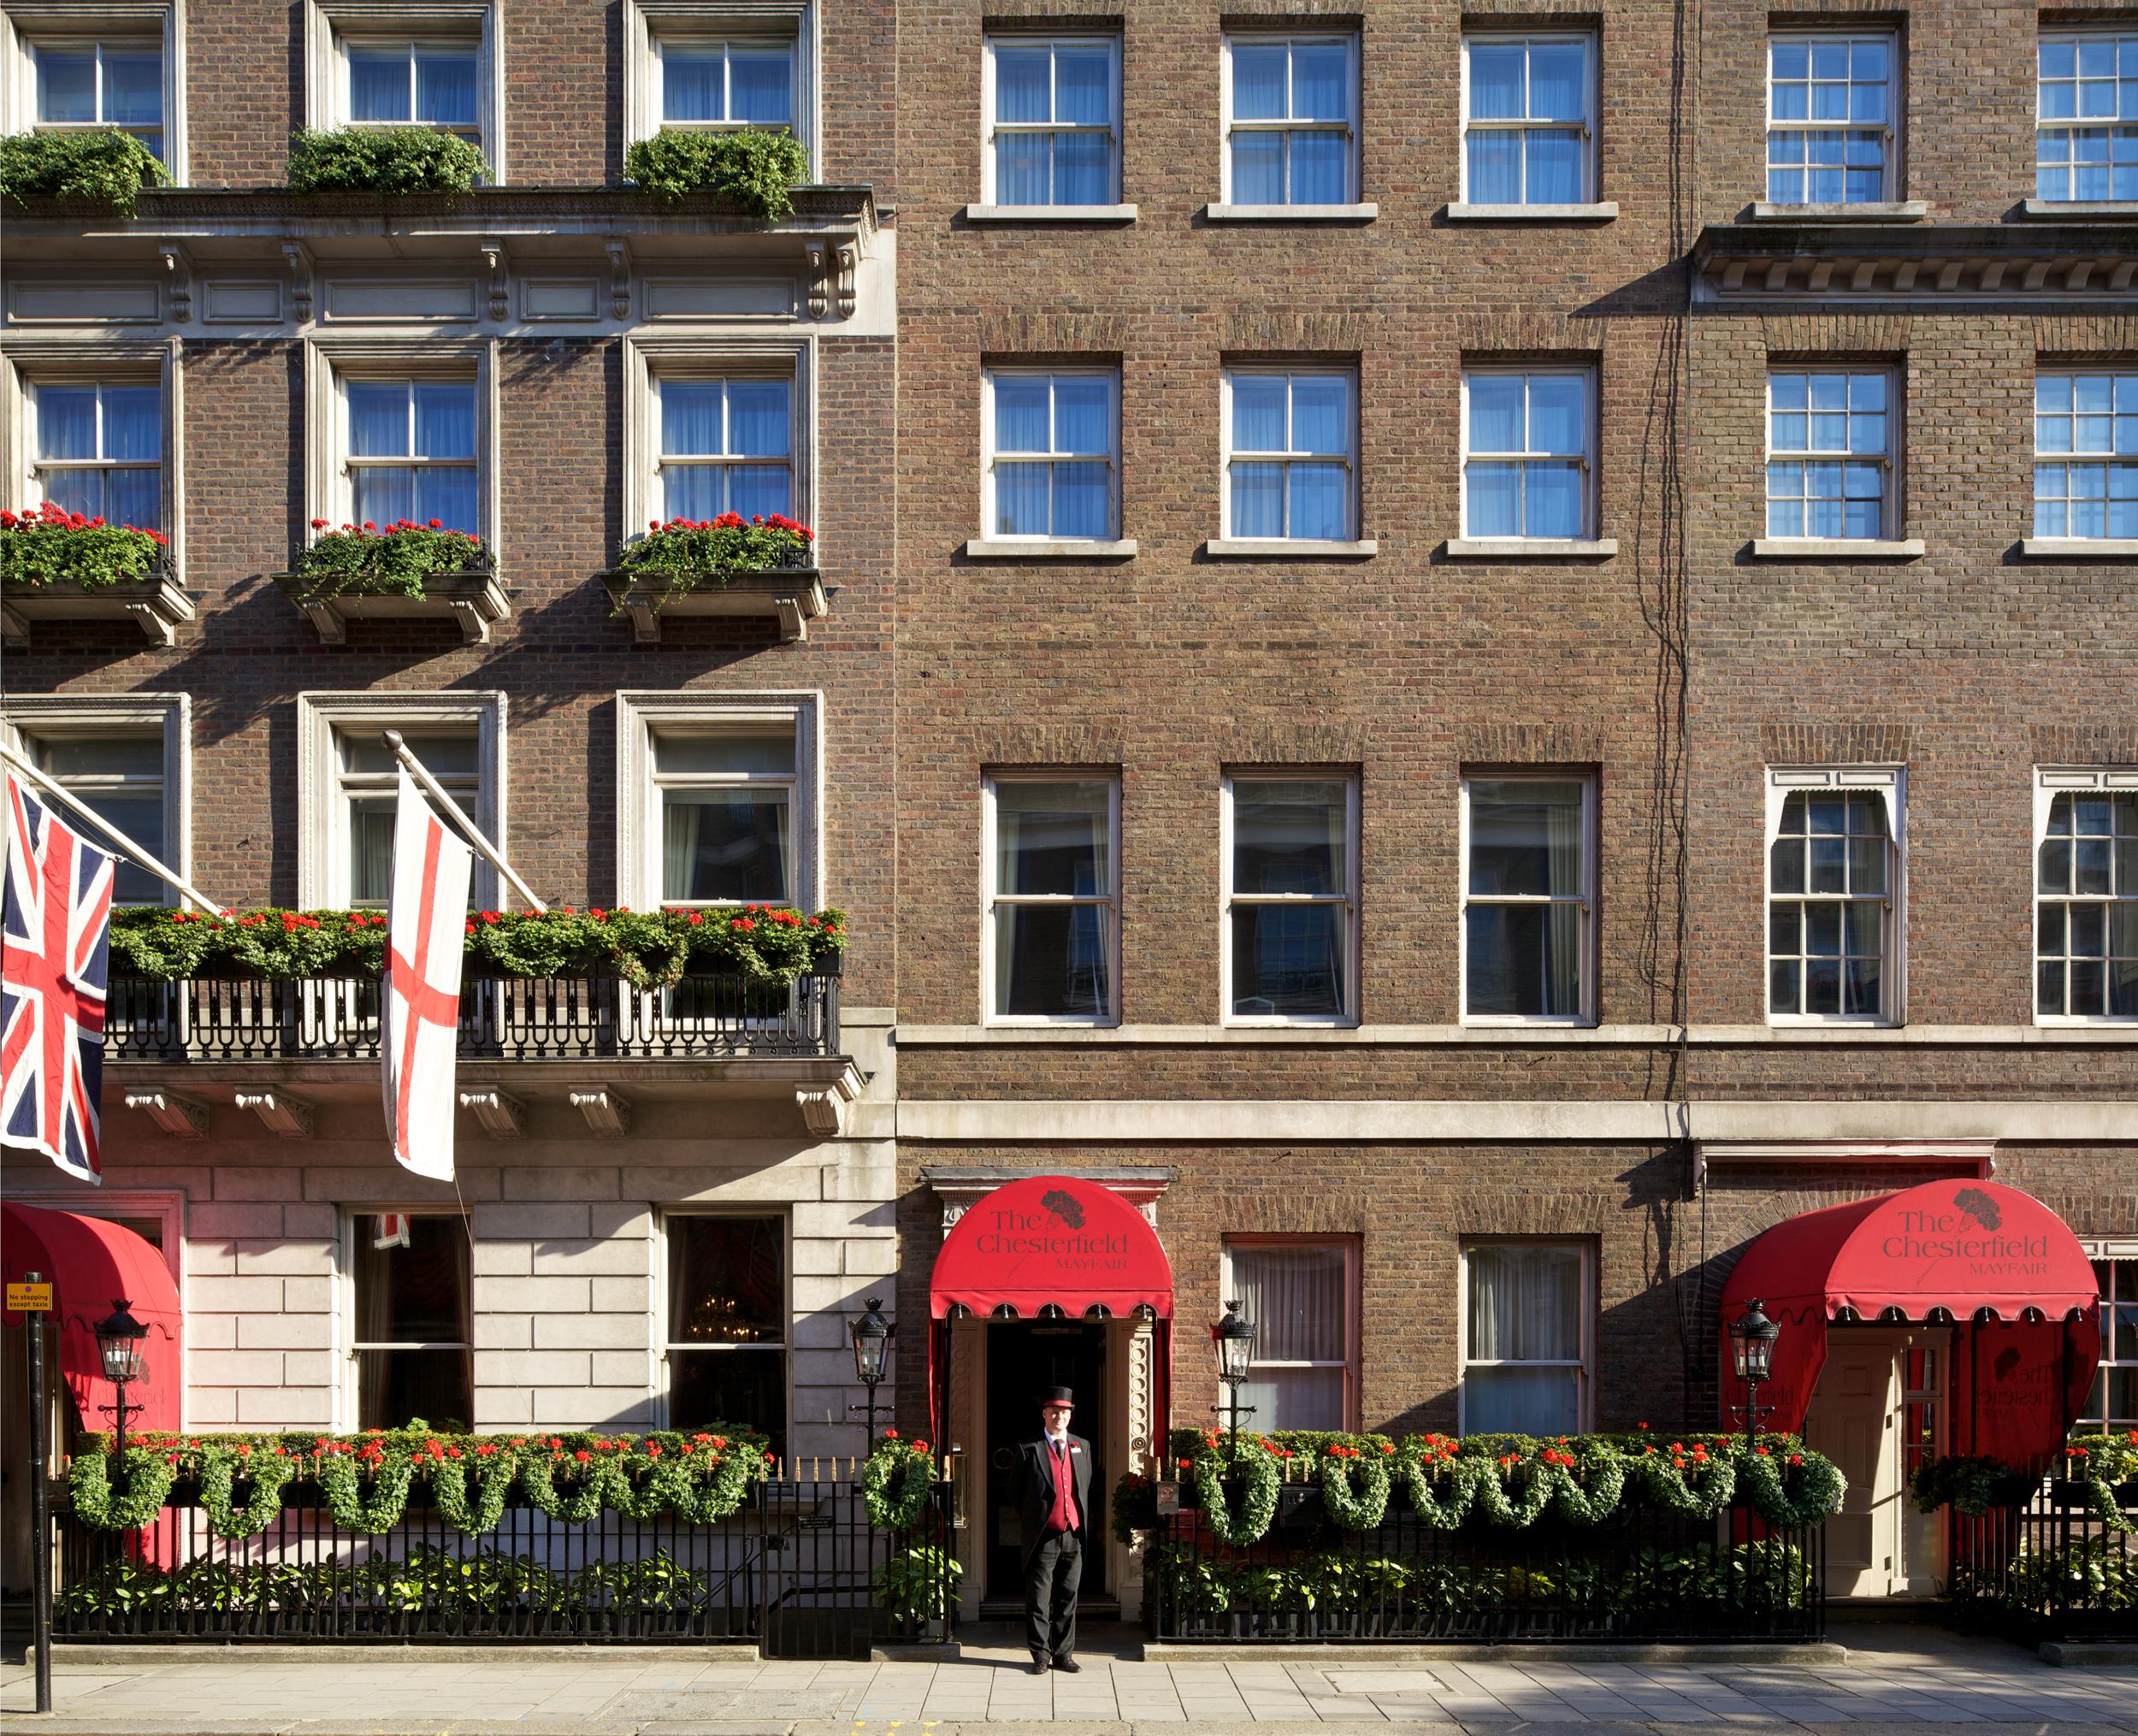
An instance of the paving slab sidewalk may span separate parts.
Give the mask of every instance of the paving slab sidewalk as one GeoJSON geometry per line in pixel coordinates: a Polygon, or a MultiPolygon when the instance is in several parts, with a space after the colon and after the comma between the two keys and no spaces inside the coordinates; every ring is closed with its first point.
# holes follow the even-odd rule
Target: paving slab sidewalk
{"type": "Polygon", "coordinates": [[[865,1664],[771,1662],[730,1648],[582,1648],[540,1653],[310,1649],[304,1656],[268,1656],[239,1648],[135,1648],[118,1660],[55,1658],[56,1712],[34,1715],[31,1669],[20,1661],[0,1665],[0,1719],[9,1731],[53,1736],[1232,1736],[1251,1726],[1322,1726],[1357,1733],[1582,1732],[1582,1736],[1686,1736],[1695,1729],[1881,1736],[1963,1723],[1976,1736],[2138,1736],[2138,1668],[2058,1669],[2013,1646],[1902,1626],[1839,1633],[1848,1658],[1752,1665],[1566,1657],[1546,1647],[1397,1662],[1365,1651],[1306,1659],[1255,1651],[1219,1660],[1142,1661],[1131,1634],[1107,1634],[1084,1654],[1082,1672],[1033,1677],[1007,1630],[969,1633],[956,1660],[865,1664]]]}

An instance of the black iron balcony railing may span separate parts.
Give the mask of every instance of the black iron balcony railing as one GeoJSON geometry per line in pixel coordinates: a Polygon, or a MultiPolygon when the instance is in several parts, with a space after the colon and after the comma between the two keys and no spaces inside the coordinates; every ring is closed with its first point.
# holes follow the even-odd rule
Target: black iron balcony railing
{"type": "MultiPolygon", "coordinates": [[[[785,986],[729,975],[688,976],[667,989],[641,990],[611,975],[464,981],[459,1004],[458,1048],[461,1060],[665,1059],[824,1057],[839,1054],[838,977],[806,975],[785,986]]],[[[375,1060],[379,1054],[381,984],[363,978],[167,980],[118,975],[109,984],[105,1054],[109,1060],[167,1061],[375,1060]]]]}

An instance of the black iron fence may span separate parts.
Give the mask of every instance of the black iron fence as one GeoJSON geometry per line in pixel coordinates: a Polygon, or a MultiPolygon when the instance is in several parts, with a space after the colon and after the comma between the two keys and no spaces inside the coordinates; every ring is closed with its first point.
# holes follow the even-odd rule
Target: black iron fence
{"type": "Polygon", "coordinates": [[[2082,1485],[2052,1479],[2039,1486],[2024,1505],[1994,1507],[1978,1517],[1951,1510],[1951,1594],[1955,1618],[1966,1627],[2003,1633],[2023,1640],[2108,1640],[2138,1642],[2138,1485],[2126,1485],[2120,1492],[2120,1526],[2110,1525],[2082,1485]]]}
{"type": "Polygon", "coordinates": [[[1772,1528],[1740,1509],[1710,1520],[1632,1503],[1593,1526],[1545,1520],[1522,1529],[1472,1524],[1449,1532],[1426,1524],[1396,1492],[1383,1525],[1369,1532],[1342,1532],[1322,1520],[1318,1488],[1286,1487],[1277,1524],[1261,1543],[1238,1550],[1217,1544],[1199,1511],[1161,1516],[1145,1569],[1146,1627],[1153,1639],[1181,1643],[1816,1640],[1824,1635],[1823,1527],[1772,1528]]]}
{"type": "MultiPolygon", "coordinates": [[[[460,994],[458,1042],[461,1060],[824,1056],[839,1053],[837,976],[806,975],[783,986],[727,974],[688,976],[666,989],[641,990],[613,976],[465,980],[460,994]]],[[[375,980],[350,977],[164,979],[115,975],[108,988],[105,1054],[114,1060],[370,1060],[378,1055],[381,987],[375,980]]]]}
{"type": "Polygon", "coordinates": [[[611,1511],[581,1525],[556,1520],[514,1497],[493,1532],[465,1536],[412,1503],[399,1524],[377,1535],[336,1526],[316,1485],[292,1484],[281,1510],[261,1534],[236,1541],[216,1536],[193,1490],[180,1486],[153,1526],[134,1532],[107,1531],[58,1513],[54,1637],[68,1640],[406,1642],[755,1641],[771,1656],[866,1657],[872,1645],[950,1639],[956,1603],[949,1574],[929,1569],[948,1556],[947,1483],[908,1532],[892,1533],[871,1524],[854,1479],[777,1479],[756,1485],[729,1520],[698,1526],[670,1516],[641,1522],[611,1511]]]}

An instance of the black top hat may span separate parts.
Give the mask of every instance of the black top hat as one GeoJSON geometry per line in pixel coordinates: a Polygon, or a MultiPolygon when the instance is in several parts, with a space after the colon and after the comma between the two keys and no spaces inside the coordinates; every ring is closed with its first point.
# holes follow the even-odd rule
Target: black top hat
{"type": "Polygon", "coordinates": [[[1073,1408],[1073,1397],[1072,1389],[1066,1386],[1054,1386],[1043,1390],[1039,1401],[1042,1408],[1052,1405],[1059,1405],[1073,1408]]]}

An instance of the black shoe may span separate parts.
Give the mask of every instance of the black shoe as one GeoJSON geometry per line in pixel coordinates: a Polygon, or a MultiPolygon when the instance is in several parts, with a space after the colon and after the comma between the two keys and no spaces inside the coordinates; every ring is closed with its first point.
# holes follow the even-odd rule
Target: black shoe
{"type": "Polygon", "coordinates": [[[1053,1668],[1069,1673],[1079,1673],[1081,1667],[1072,1656],[1065,1656],[1057,1657],[1053,1662],[1053,1668]]]}
{"type": "Polygon", "coordinates": [[[1048,1656],[1042,1654],[1035,1654],[1030,1667],[1030,1673],[1036,1675],[1047,1674],[1051,1667],[1051,1662],[1048,1656]]]}

